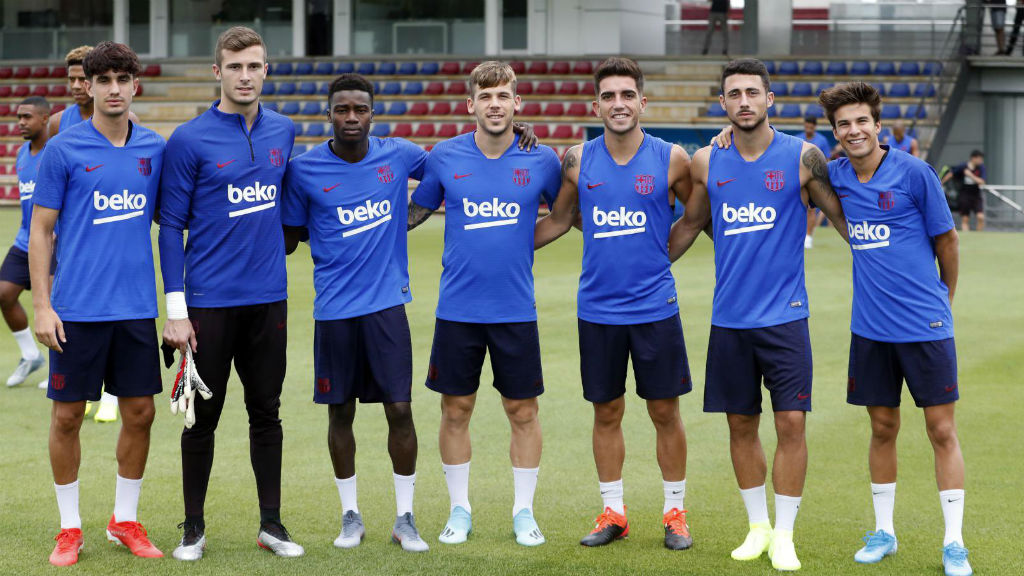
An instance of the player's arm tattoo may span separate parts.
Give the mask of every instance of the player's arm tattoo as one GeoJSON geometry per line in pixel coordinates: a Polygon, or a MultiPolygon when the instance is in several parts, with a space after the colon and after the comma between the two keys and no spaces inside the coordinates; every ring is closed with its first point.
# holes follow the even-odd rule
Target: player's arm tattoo
{"type": "Polygon", "coordinates": [[[803,164],[811,173],[811,177],[806,186],[809,199],[813,204],[820,208],[840,235],[848,242],[848,231],[841,203],[837,194],[832,186],[827,167],[827,161],[820,149],[812,145],[804,152],[801,159],[803,164]]]}
{"type": "Polygon", "coordinates": [[[427,220],[434,211],[419,205],[413,202],[410,202],[408,208],[408,213],[407,230],[411,230],[427,220]]]}
{"type": "MultiPolygon", "coordinates": [[[[581,150],[579,146],[573,146],[566,154],[562,164],[562,176],[563,188],[568,183],[572,183],[569,174],[580,165],[581,150]]],[[[579,217],[580,211],[578,199],[570,204],[570,214],[575,226],[579,217]]]]}

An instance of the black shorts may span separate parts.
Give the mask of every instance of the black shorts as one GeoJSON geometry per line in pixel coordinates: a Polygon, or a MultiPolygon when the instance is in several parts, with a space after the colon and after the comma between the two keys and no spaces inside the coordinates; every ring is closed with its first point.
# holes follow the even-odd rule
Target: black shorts
{"type": "Polygon", "coordinates": [[[624,395],[628,360],[632,361],[638,396],[647,400],[674,398],[690,392],[692,388],[683,332],[680,317],[676,314],[663,320],[647,323],[627,325],[614,325],[593,323],[578,319],[581,370],[584,398],[593,403],[607,403],[624,395]]]}
{"type": "Polygon", "coordinates": [[[155,319],[140,319],[103,322],[85,322],[63,321],[66,342],[61,343],[63,353],[49,350],[49,375],[47,397],[59,402],[99,401],[102,389],[117,397],[137,397],[158,395],[162,390],[155,319]]]}
{"type": "Polygon", "coordinates": [[[972,192],[961,192],[958,199],[959,209],[962,216],[966,216],[972,213],[984,213],[984,200],[980,191],[976,193],[972,192]]]}
{"type": "Polygon", "coordinates": [[[774,411],[810,411],[813,373],[812,359],[807,318],[775,326],[749,329],[735,329],[712,326],[709,340],[704,407],[704,412],[723,412],[735,414],[760,414],[762,397],[761,385],[763,381],[770,394],[774,411]]]}
{"type": "MultiPolygon", "coordinates": [[[[30,274],[28,258],[28,253],[13,245],[9,250],[3,261],[0,265],[0,281],[5,281],[19,286],[23,286],[26,290],[31,290],[30,274]]],[[[56,256],[51,257],[50,273],[51,277],[54,273],[56,268],[56,256]]]]}
{"type": "Polygon", "coordinates": [[[429,389],[448,395],[461,396],[475,394],[479,388],[481,371],[485,355],[489,351],[494,379],[493,385],[504,398],[523,399],[537,397],[544,392],[537,321],[487,324],[450,321],[438,318],[436,322],[426,384],[429,389]]]}
{"type": "Polygon", "coordinates": [[[394,403],[411,401],[412,365],[411,338],[404,304],[350,319],[316,321],[314,340],[314,402],[320,404],[343,404],[355,398],[364,403],[394,403]]]}
{"type": "Polygon", "coordinates": [[[934,341],[899,343],[880,342],[852,334],[851,338],[848,379],[847,402],[853,405],[899,407],[904,379],[917,407],[926,407],[950,403],[959,399],[955,343],[953,338],[934,341]]]}

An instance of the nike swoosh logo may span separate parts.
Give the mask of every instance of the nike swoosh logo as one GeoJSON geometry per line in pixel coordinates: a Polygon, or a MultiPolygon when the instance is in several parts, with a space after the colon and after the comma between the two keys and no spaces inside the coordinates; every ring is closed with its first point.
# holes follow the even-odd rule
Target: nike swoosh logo
{"type": "Polygon", "coordinates": [[[674,491],[670,492],[674,495],[682,493],[682,490],[676,490],[674,491]]]}
{"type": "Polygon", "coordinates": [[[326,194],[336,188],[340,184],[336,184],[330,187],[323,187],[323,190],[326,194]]]}
{"type": "Polygon", "coordinates": [[[103,166],[103,163],[99,165],[93,166],[91,167],[87,165],[85,168],[86,173],[91,172],[103,166]]]}
{"type": "Polygon", "coordinates": [[[947,499],[947,503],[951,503],[956,502],[960,500],[960,498],[955,498],[957,499],[947,499]]]}
{"type": "Polygon", "coordinates": [[[216,164],[218,169],[225,167],[235,161],[235,159],[233,159],[226,162],[221,163],[219,162],[216,164]]]}
{"type": "Polygon", "coordinates": [[[872,492],[872,495],[879,495],[885,493],[883,492],[872,492]]]}
{"type": "Polygon", "coordinates": [[[797,397],[798,400],[802,400],[807,399],[810,397],[810,394],[798,394],[797,397]]]}
{"type": "Polygon", "coordinates": [[[945,389],[946,392],[951,392],[955,390],[956,388],[955,384],[954,386],[946,386],[945,389]]]}
{"type": "Polygon", "coordinates": [[[592,184],[587,184],[587,188],[590,189],[592,189],[603,185],[605,183],[601,182],[600,183],[592,184]]]}
{"type": "Polygon", "coordinates": [[[601,494],[602,496],[605,495],[611,491],[601,491],[601,494]]]}
{"type": "Polygon", "coordinates": [[[472,175],[472,173],[468,173],[462,175],[456,174],[454,175],[454,179],[458,180],[472,175]]]}
{"type": "Polygon", "coordinates": [[[840,198],[845,198],[849,196],[848,194],[842,195],[844,194],[841,194],[837,196],[840,198]]]}
{"type": "Polygon", "coordinates": [[[729,183],[734,181],[736,179],[734,178],[730,178],[732,179],[724,180],[718,180],[716,181],[718,186],[722,186],[729,183]]]}

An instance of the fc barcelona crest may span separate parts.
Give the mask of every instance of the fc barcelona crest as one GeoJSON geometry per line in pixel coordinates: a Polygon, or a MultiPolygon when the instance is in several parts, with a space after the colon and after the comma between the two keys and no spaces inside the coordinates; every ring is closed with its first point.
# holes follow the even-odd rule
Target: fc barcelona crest
{"type": "Polygon", "coordinates": [[[894,193],[890,191],[879,192],[877,204],[880,209],[886,211],[891,210],[894,206],[895,202],[894,193]]]}
{"type": "Polygon", "coordinates": [[[376,168],[378,181],[383,184],[388,184],[392,182],[394,178],[394,174],[389,164],[385,164],[376,168]]]}
{"type": "Polygon", "coordinates": [[[530,181],[530,176],[528,168],[515,168],[513,171],[513,181],[516,185],[521,186],[527,186],[530,181]]]}
{"type": "Polygon", "coordinates": [[[139,173],[144,176],[148,176],[152,174],[151,158],[148,157],[144,158],[139,158],[138,169],[139,173]]]}
{"type": "Polygon", "coordinates": [[[648,195],[654,192],[655,186],[654,175],[637,175],[635,181],[635,188],[636,192],[642,195],[648,195]]]}
{"type": "Polygon", "coordinates": [[[285,160],[282,150],[279,148],[271,148],[269,151],[269,158],[271,165],[277,167],[284,166],[285,160]]]}
{"type": "Polygon", "coordinates": [[[784,171],[780,170],[772,170],[766,172],[765,186],[768,190],[773,192],[782,190],[785,186],[784,171]]]}

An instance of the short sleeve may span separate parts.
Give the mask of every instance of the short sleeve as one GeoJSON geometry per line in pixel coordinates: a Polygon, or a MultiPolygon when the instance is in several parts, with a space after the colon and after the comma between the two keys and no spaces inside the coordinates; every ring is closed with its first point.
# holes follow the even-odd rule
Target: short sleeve
{"type": "Polygon", "coordinates": [[[64,153],[60,146],[54,143],[45,147],[41,155],[36,181],[36,185],[32,200],[33,204],[57,210],[61,209],[70,178],[64,153]]]}
{"type": "Polygon", "coordinates": [[[192,197],[194,193],[199,169],[199,161],[195,153],[195,147],[183,136],[183,132],[191,127],[187,123],[174,131],[164,150],[164,163],[161,176],[160,187],[161,208],[160,217],[160,224],[183,230],[188,227],[192,197]]]}
{"type": "Polygon", "coordinates": [[[413,179],[422,181],[424,174],[424,170],[428,154],[425,150],[413,143],[403,139],[396,139],[401,151],[401,154],[405,161],[408,168],[409,177],[413,179]]]}
{"type": "Polygon", "coordinates": [[[308,223],[308,200],[302,188],[300,172],[301,168],[301,161],[294,161],[289,162],[283,181],[282,202],[282,221],[285,226],[306,227],[308,223]]]}
{"type": "Polygon", "coordinates": [[[931,238],[945,233],[954,228],[954,223],[940,180],[932,167],[921,161],[911,172],[910,191],[923,216],[927,233],[931,238]]]}
{"type": "Polygon", "coordinates": [[[431,210],[437,210],[443,201],[444,195],[444,188],[441,182],[441,170],[443,151],[435,151],[427,154],[421,180],[411,198],[413,203],[431,210]]]}

